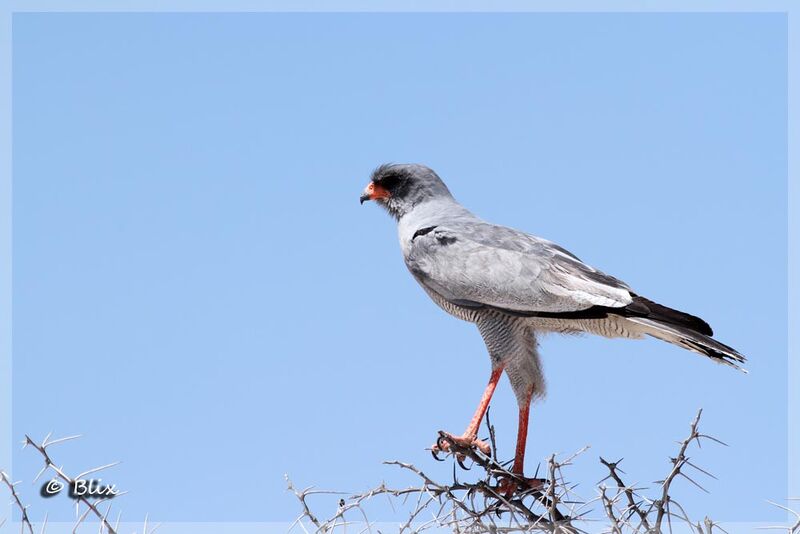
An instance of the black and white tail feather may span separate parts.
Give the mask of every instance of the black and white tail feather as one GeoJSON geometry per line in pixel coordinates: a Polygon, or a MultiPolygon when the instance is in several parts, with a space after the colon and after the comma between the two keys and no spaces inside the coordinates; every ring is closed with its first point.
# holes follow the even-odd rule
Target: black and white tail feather
{"type": "Polygon", "coordinates": [[[662,322],[653,319],[638,317],[632,317],[627,320],[642,327],[644,332],[651,336],[708,357],[713,361],[733,367],[747,373],[741,366],[746,360],[744,356],[734,349],[708,336],[686,327],[662,322]]]}
{"type": "Polygon", "coordinates": [[[627,320],[639,326],[645,334],[708,357],[713,361],[733,367],[747,373],[741,366],[746,360],[744,356],[734,349],[712,338],[713,332],[710,326],[703,320],[695,316],[666,307],[637,295],[629,308],[633,308],[634,312],[628,316],[627,320]],[[647,311],[641,316],[636,316],[639,309],[647,311]]]}

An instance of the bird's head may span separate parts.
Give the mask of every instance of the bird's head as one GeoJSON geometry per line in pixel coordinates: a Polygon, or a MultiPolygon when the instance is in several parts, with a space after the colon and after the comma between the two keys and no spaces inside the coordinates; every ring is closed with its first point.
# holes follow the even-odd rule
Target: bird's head
{"type": "Polygon", "coordinates": [[[433,170],[421,164],[384,164],[373,171],[370,181],[359,199],[362,204],[366,201],[373,200],[382,206],[397,219],[409,212],[417,205],[440,197],[453,198],[445,184],[433,170]]]}

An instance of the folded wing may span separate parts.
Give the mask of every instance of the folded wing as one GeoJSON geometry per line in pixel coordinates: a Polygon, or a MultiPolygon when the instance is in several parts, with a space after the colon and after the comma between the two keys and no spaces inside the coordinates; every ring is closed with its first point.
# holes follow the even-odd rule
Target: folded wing
{"type": "Polygon", "coordinates": [[[406,254],[406,264],[419,282],[452,303],[464,306],[490,306],[518,313],[556,313],[581,311],[597,306],[615,308],[628,306],[633,300],[630,289],[622,282],[583,263],[576,257],[554,243],[508,228],[481,222],[425,228],[418,230],[406,254]]]}

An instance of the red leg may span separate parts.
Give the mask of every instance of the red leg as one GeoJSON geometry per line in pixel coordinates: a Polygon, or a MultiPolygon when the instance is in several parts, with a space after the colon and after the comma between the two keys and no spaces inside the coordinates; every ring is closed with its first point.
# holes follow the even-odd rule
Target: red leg
{"type": "Polygon", "coordinates": [[[502,374],[503,367],[498,367],[493,369],[489,382],[482,396],[476,411],[467,428],[464,434],[464,437],[470,437],[474,439],[477,435],[478,429],[483,418],[486,412],[499,380],[502,374]]]}
{"type": "Polygon", "coordinates": [[[514,463],[513,462],[512,472],[521,475],[523,472],[529,420],[530,407],[533,391],[532,387],[527,395],[526,402],[519,408],[518,432],[514,463]]]}
{"type": "Polygon", "coordinates": [[[512,495],[518,487],[525,490],[538,489],[543,488],[544,480],[528,478],[524,476],[524,460],[526,448],[530,409],[530,405],[533,393],[533,388],[531,388],[528,393],[524,403],[520,406],[519,413],[517,442],[514,462],[512,468],[512,472],[524,481],[525,485],[518,484],[506,479],[502,480],[500,484],[500,489],[508,498],[512,495]]]}
{"type": "MultiPolygon", "coordinates": [[[[485,414],[503,371],[503,366],[493,369],[489,382],[482,396],[475,413],[462,437],[456,436],[447,433],[447,439],[464,447],[476,446],[480,451],[488,456],[490,453],[490,449],[489,445],[482,441],[476,439],[480,424],[485,414]]],[[[446,440],[441,440],[442,450],[449,451],[446,440]]],[[[441,448],[435,444],[432,448],[434,454],[441,448]]]]}

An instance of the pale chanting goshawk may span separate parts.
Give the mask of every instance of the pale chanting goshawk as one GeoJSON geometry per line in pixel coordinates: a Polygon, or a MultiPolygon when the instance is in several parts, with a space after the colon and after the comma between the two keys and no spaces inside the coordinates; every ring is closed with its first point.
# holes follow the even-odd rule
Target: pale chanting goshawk
{"type": "MultiPolygon", "coordinates": [[[[554,243],[514,229],[485,222],[457,202],[439,176],[431,168],[416,164],[386,164],[375,169],[360,201],[374,200],[396,219],[403,258],[410,272],[435,303],[448,313],[475,324],[484,340],[490,356],[492,369],[488,385],[466,430],[461,436],[447,435],[447,439],[464,447],[476,447],[488,455],[489,445],[477,439],[477,432],[502,372],[507,374],[519,405],[518,437],[512,472],[522,477],[531,400],[544,396],[545,386],[536,338],[538,333],[591,333],[607,337],[640,338],[648,335],[703,355],[714,361],[737,368],[746,360],[739,352],[713,339],[711,327],[700,318],[659,304],[640,296],[623,282],[584,263],[576,256],[554,243]]],[[[441,440],[432,450],[448,449],[447,440],[441,440]]]]}

